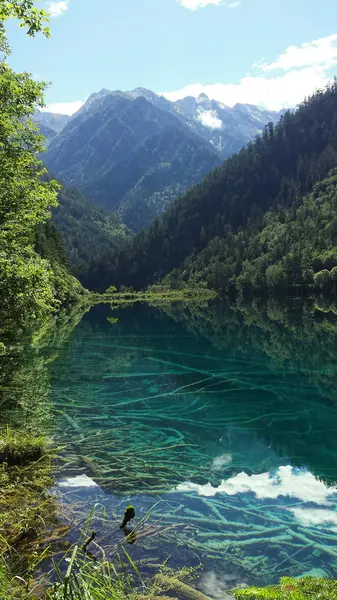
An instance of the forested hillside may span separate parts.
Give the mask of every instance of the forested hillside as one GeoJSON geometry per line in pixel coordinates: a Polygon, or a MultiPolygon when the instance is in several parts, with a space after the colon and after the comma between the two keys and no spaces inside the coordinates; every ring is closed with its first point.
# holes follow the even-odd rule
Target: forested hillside
{"type": "Polygon", "coordinates": [[[314,285],[337,292],[337,168],[331,172],[329,177],[316,184],[312,193],[305,197],[298,207],[296,202],[288,208],[283,205],[267,212],[262,219],[257,219],[250,225],[235,234],[229,232],[222,237],[215,237],[200,254],[187,260],[181,274],[181,278],[188,277],[190,283],[201,285],[205,283],[212,288],[229,291],[233,286],[239,291],[249,290],[286,289],[290,286],[314,285]]]}
{"type": "Polygon", "coordinates": [[[78,190],[63,186],[58,195],[58,206],[52,210],[52,222],[61,234],[69,265],[72,271],[85,287],[104,290],[111,282],[107,275],[107,271],[116,269],[115,261],[124,245],[131,239],[131,233],[125,225],[121,223],[117,215],[112,213],[108,213],[88,202],[78,190]]]}
{"type": "Polygon", "coordinates": [[[283,112],[268,111],[256,106],[237,104],[232,108],[209,98],[203,94],[196,98],[189,97],[173,102],[144,88],[137,88],[129,92],[102,90],[91,95],[83,106],[72,118],[48,113],[37,112],[34,117],[41,125],[41,129],[51,143],[44,159],[49,168],[67,183],[81,189],[90,200],[108,210],[119,211],[122,221],[136,231],[148,227],[154,217],[159,216],[180,194],[199,181],[225,158],[237,151],[262,130],[269,121],[276,123],[283,112]]]}
{"type": "Polygon", "coordinates": [[[303,198],[312,192],[315,184],[323,180],[337,163],[337,84],[335,80],[323,91],[319,91],[303,103],[296,112],[283,114],[278,125],[269,124],[263,134],[212,172],[204,181],[179,198],[161,218],[155,220],[148,232],[140,232],[134,239],[127,252],[121,256],[120,269],[115,275],[119,282],[140,287],[160,279],[175,268],[182,268],[185,280],[192,276],[197,281],[205,281],[218,289],[223,289],[232,284],[260,286],[278,284],[285,279],[290,283],[306,283],[313,280],[314,274],[325,268],[330,270],[335,266],[333,247],[335,241],[334,224],[334,175],[303,202],[303,198]],[[309,237],[312,248],[308,256],[309,237]],[[329,236],[324,229],[327,225],[329,236]]]}

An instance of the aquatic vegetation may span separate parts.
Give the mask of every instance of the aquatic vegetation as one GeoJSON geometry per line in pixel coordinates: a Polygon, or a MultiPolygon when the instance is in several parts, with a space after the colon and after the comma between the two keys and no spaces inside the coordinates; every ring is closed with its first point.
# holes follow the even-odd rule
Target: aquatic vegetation
{"type": "Polygon", "coordinates": [[[41,540],[57,526],[57,506],[55,500],[48,492],[48,488],[52,485],[53,481],[51,474],[52,470],[52,462],[47,456],[38,461],[24,466],[10,468],[5,465],[0,465],[0,481],[1,485],[0,502],[0,564],[6,552],[8,564],[18,572],[27,570],[30,558],[40,546],[41,540]]]}
{"type": "MultiPolygon", "coordinates": [[[[54,563],[54,567],[44,583],[45,597],[51,600],[81,600],[85,598],[92,600],[105,600],[109,598],[126,598],[134,600],[166,600],[173,597],[182,600],[209,600],[206,595],[196,589],[195,584],[198,577],[199,568],[184,567],[176,570],[169,568],[166,562],[158,567],[155,576],[144,578],[138,567],[122,543],[111,553],[106,553],[98,543],[93,541],[93,554],[84,552],[80,548],[80,543],[71,546],[58,563],[54,563]]],[[[93,510],[88,520],[90,523],[94,514],[93,510]]]]}
{"type": "Polygon", "coordinates": [[[0,464],[5,463],[9,466],[19,465],[23,465],[31,462],[35,462],[41,459],[46,450],[45,444],[45,440],[43,436],[35,436],[22,432],[14,431],[7,427],[0,439],[0,464]]]}
{"type": "Polygon", "coordinates": [[[337,581],[317,578],[312,578],[295,579],[286,577],[281,580],[280,585],[267,588],[249,588],[241,590],[234,590],[234,595],[237,600],[316,600],[319,598],[323,600],[337,600],[337,581]]]}
{"type": "Polygon", "coordinates": [[[0,600],[24,600],[28,598],[28,593],[23,582],[16,577],[12,575],[9,569],[4,561],[0,561],[0,600]]]}
{"type": "Polygon", "coordinates": [[[83,598],[89,598],[92,600],[104,600],[108,598],[114,599],[135,598],[136,594],[133,588],[133,580],[131,575],[124,575],[119,573],[113,563],[103,559],[99,562],[94,562],[86,559],[85,555],[80,552],[78,546],[75,546],[69,556],[69,565],[64,577],[59,570],[59,581],[46,589],[46,598],[53,600],[83,600],[83,598]]]}
{"type": "Polygon", "coordinates": [[[150,305],[154,306],[164,304],[170,304],[173,302],[183,302],[188,303],[193,302],[200,303],[204,303],[217,297],[217,293],[213,290],[202,288],[185,287],[182,289],[171,289],[160,286],[152,286],[144,291],[134,291],[133,289],[117,292],[116,286],[110,286],[104,294],[91,293],[90,297],[92,304],[109,303],[113,306],[126,306],[140,302],[146,302],[150,305]]]}
{"type": "Polygon", "coordinates": [[[205,595],[179,579],[179,576],[175,575],[167,576],[169,575],[159,574],[154,579],[156,585],[160,588],[161,592],[168,592],[178,598],[182,600],[209,600],[205,595]]]}

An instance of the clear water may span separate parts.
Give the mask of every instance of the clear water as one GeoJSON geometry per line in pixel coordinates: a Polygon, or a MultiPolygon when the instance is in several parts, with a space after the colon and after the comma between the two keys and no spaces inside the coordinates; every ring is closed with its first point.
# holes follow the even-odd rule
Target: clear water
{"type": "Polygon", "coordinates": [[[150,571],[167,558],[172,567],[203,564],[202,587],[207,593],[216,595],[237,582],[266,584],[278,581],[285,574],[297,576],[308,572],[337,578],[337,328],[335,314],[315,310],[315,306],[283,309],[273,303],[264,308],[252,306],[232,311],[217,303],[203,309],[181,310],[177,307],[164,310],[140,306],[112,311],[107,307],[92,309],[83,319],[50,367],[52,399],[55,407],[53,431],[56,442],[63,447],[56,469],[56,492],[74,524],[79,526],[96,502],[98,512],[104,507],[107,517],[93,519],[100,546],[112,549],[124,537],[119,528],[125,507],[132,502],[136,510],[135,526],[151,510],[128,551],[141,567],[150,571]],[[112,324],[110,316],[119,319],[112,324]]]}

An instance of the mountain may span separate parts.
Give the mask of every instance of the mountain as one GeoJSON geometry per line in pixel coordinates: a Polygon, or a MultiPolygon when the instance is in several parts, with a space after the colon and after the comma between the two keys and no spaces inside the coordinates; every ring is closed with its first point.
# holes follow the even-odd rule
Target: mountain
{"type": "MultiPolygon", "coordinates": [[[[271,121],[275,125],[286,110],[270,111],[254,105],[244,104],[237,104],[232,108],[218,101],[209,99],[206,94],[200,94],[198,98],[188,97],[172,102],[161,96],[142,87],[124,93],[129,97],[133,98],[144,97],[156,107],[174,114],[194,132],[210,143],[224,159],[237,152],[249,141],[262,132],[265,126],[271,121]]],[[[114,93],[103,89],[101,93],[107,94],[114,93]]]]}
{"type": "Polygon", "coordinates": [[[335,277],[337,262],[337,225],[334,215],[337,207],[335,178],[333,174],[325,181],[331,169],[337,166],[337,79],[323,91],[319,91],[301,105],[297,111],[284,113],[278,125],[269,124],[261,136],[227,160],[210,174],[199,184],[180,197],[148,230],[135,236],[127,254],[121,257],[119,271],[113,274],[115,283],[140,287],[160,279],[170,273],[170,284],[182,286],[186,280],[199,285],[209,285],[219,290],[240,289],[263,289],[276,286],[319,284],[323,286],[335,277]]]}
{"type": "Polygon", "coordinates": [[[37,110],[31,118],[40,125],[40,131],[45,137],[47,141],[47,145],[62,131],[71,118],[69,115],[65,115],[53,113],[45,112],[37,110]]]}
{"type": "Polygon", "coordinates": [[[49,128],[57,134],[61,132],[64,128],[71,118],[71,116],[67,115],[60,114],[41,111],[37,110],[34,114],[32,118],[41,125],[49,128]]]}
{"type": "Polygon", "coordinates": [[[136,230],[145,226],[176,197],[220,163],[220,156],[207,142],[201,139],[174,115],[155,106],[142,96],[131,97],[120,92],[107,93],[103,91],[92,96],[63,130],[59,136],[52,141],[44,157],[47,166],[67,183],[81,189],[89,199],[109,210],[119,210],[125,223],[136,230]]]}
{"type": "MultiPolygon", "coordinates": [[[[44,159],[48,167],[68,184],[78,187],[92,201],[110,211],[118,210],[123,222],[136,231],[149,225],[153,218],[160,215],[180,194],[199,181],[216,166],[220,165],[222,159],[239,149],[259,132],[267,122],[277,120],[280,113],[273,113],[254,107],[238,105],[231,109],[202,95],[197,99],[189,97],[174,103],[142,87],[129,92],[103,90],[90,96],[86,103],[66,124],[60,133],[51,142],[44,159]]],[[[53,127],[53,122],[44,116],[41,124],[53,127]]]]}
{"type": "Polygon", "coordinates": [[[205,94],[201,94],[198,98],[186,97],[173,103],[173,111],[190,126],[193,131],[211,143],[218,151],[223,158],[227,158],[232,154],[239,151],[246,143],[262,132],[264,128],[269,122],[276,123],[285,111],[275,112],[266,110],[253,105],[237,104],[231,108],[217,101],[209,99],[205,94]]]}

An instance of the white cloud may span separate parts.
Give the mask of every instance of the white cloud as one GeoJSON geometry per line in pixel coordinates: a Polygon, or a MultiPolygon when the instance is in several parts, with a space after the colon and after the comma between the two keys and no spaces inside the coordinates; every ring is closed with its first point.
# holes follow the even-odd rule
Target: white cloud
{"type": "Polygon", "coordinates": [[[337,487],[328,487],[321,481],[316,479],[314,475],[307,471],[301,470],[297,470],[290,466],[284,466],[279,468],[276,474],[272,475],[268,472],[255,475],[249,475],[243,472],[230,479],[223,480],[219,486],[215,487],[210,483],[204,485],[188,482],[177,485],[176,491],[182,492],[195,491],[199,496],[212,497],[220,493],[221,494],[233,495],[245,493],[253,493],[259,499],[275,499],[281,496],[295,498],[307,502],[326,505],[331,505],[330,497],[337,492],[337,487]]]}
{"type": "MultiPolygon", "coordinates": [[[[178,90],[160,93],[164,96],[173,101],[189,96],[197,97],[204,92],[208,97],[231,107],[238,103],[259,105],[271,110],[279,110],[283,108],[293,108],[301,102],[318,88],[324,88],[330,78],[330,69],[337,65],[337,33],[299,46],[290,46],[272,63],[260,62],[253,65],[255,72],[246,75],[238,83],[217,83],[206,85],[195,83],[178,90]],[[277,70],[281,73],[273,73],[277,70]]],[[[52,104],[44,110],[66,114],[73,114],[82,106],[83,101],[52,104]]],[[[220,0],[179,0],[181,4],[192,10],[211,4],[220,4],[220,0]]],[[[216,115],[209,114],[200,117],[205,120],[204,125],[215,128],[217,127],[216,115]]],[[[64,3],[54,2],[55,5],[64,3]]]]}
{"type": "Polygon", "coordinates": [[[209,111],[205,111],[199,112],[197,118],[203,125],[212,129],[218,129],[222,127],[223,126],[222,122],[218,117],[216,111],[211,110],[209,111]]]}
{"type": "Polygon", "coordinates": [[[309,95],[316,89],[325,86],[329,79],[324,72],[317,68],[309,68],[294,71],[275,77],[256,76],[250,75],[243,78],[236,84],[227,84],[219,83],[207,85],[197,84],[189,85],[182,89],[174,92],[166,92],[162,93],[166,98],[173,101],[188,96],[198,97],[201,93],[205,93],[209,98],[219,101],[226,105],[231,107],[238,103],[252,104],[265,107],[271,110],[277,110],[294,107],[302,101],[304,97],[309,95]]]}
{"type": "Polygon", "coordinates": [[[272,110],[277,110],[294,107],[318,88],[323,88],[328,82],[330,78],[330,69],[337,65],[337,33],[299,46],[290,46],[272,63],[260,62],[253,65],[255,72],[246,75],[237,83],[217,83],[206,85],[199,83],[188,85],[181,89],[171,92],[163,92],[162,95],[172,101],[188,96],[198,97],[201,93],[205,93],[209,98],[220,101],[228,106],[233,106],[237,103],[243,103],[259,105],[272,110]],[[279,74],[271,73],[277,70],[281,70],[279,74]]]}
{"type": "Polygon", "coordinates": [[[71,115],[78,111],[83,105],[85,101],[76,101],[72,102],[65,102],[55,103],[48,105],[42,109],[45,112],[49,112],[67,115],[71,115]]]}
{"type": "Polygon", "coordinates": [[[67,0],[61,0],[59,1],[49,2],[47,6],[47,9],[50,14],[51,17],[56,17],[60,16],[66,12],[68,10],[69,6],[69,1],[67,0]]]}
{"type": "Polygon", "coordinates": [[[192,11],[195,11],[201,8],[211,5],[216,5],[225,4],[229,8],[235,8],[241,4],[241,0],[234,0],[233,2],[229,2],[226,0],[178,0],[179,4],[183,7],[192,11]]]}
{"type": "Polygon", "coordinates": [[[254,65],[266,72],[278,69],[286,71],[296,68],[318,67],[325,70],[330,68],[337,64],[337,33],[308,43],[304,43],[299,46],[290,46],[278,57],[276,61],[270,64],[266,63],[258,63],[254,65]]]}

